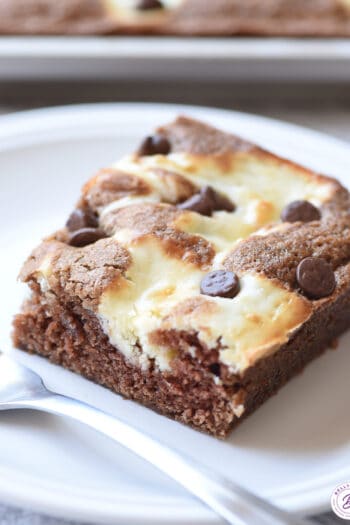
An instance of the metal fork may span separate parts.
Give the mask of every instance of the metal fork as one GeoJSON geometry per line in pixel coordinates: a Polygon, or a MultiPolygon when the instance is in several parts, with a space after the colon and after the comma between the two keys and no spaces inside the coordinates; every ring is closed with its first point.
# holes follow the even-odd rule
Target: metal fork
{"type": "Polygon", "coordinates": [[[87,404],[53,392],[47,389],[40,376],[4,355],[0,355],[0,410],[20,409],[27,408],[70,417],[106,435],[144,459],[179,483],[231,525],[306,525],[308,522],[283,511],[215,472],[202,465],[179,451],[171,449],[154,438],[138,430],[126,422],[111,416],[87,404]]]}

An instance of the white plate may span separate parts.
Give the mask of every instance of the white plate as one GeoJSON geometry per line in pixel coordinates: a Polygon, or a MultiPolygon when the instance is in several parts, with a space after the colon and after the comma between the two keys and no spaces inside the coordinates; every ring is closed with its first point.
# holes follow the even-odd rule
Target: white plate
{"type": "MultiPolygon", "coordinates": [[[[346,145],[333,139],[298,127],[244,114],[202,108],[156,105],[115,104],[70,107],[29,112],[0,119],[0,244],[1,248],[0,267],[1,313],[0,347],[8,350],[11,318],[23,296],[23,287],[14,281],[21,262],[40,237],[62,224],[77,198],[80,185],[95,171],[136,146],[141,138],[155,126],[168,121],[181,112],[198,117],[224,129],[241,134],[283,155],[340,178],[345,184],[349,182],[350,151],[346,145]]],[[[301,513],[322,510],[328,507],[330,491],[336,484],[350,478],[350,421],[348,414],[350,354],[348,350],[350,339],[349,335],[342,338],[339,348],[317,360],[238,428],[225,443],[169,420],[38,358],[14,350],[16,358],[42,373],[49,386],[81,398],[112,413],[118,414],[173,445],[287,509],[301,513]]],[[[43,414],[18,412],[0,415],[0,500],[73,519],[108,523],[164,525],[184,523],[201,525],[218,523],[214,515],[190,497],[180,488],[143,462],[94,432],[70,421],[43,414]]]]}
{"type": "Polygon", "coordinates": [[[148,79],[153,81],[157,78],[176,79],[217,79],[234,81],[251,80],[281,80],[343,81],[350,80],[350,39],[302,39],[264,38],[181,38],[159,37],[0,37],[0,79],[68,79],[87,78],[96,80],[100,78],[123,79],[148,79]]]}

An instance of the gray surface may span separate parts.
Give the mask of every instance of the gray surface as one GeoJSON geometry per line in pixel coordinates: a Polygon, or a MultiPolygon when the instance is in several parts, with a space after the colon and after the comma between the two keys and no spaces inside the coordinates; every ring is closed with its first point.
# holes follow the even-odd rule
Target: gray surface
{"type": "MultiPolygon", "coordinates": [[[[72,522],[64,521],[57,519],[36,514],[29,511],[14,508],[0,505],[0,525],[77,525],[72,522]]],[[[344,524],[344,521],[338,518],[332,513],[326,513],[319,516],[311,518],[313,523],[321,525],[339,525],[344,524]]],[[[259,525],[257,524],[248,524],[251,525],[259,525]]]]}
{"type": "MultiPolygon", "coordinates": [[[[44,84],[34,83],[0,83],[0,113],[5,114],[16,110],[55,105],[83,102],[139,101],[186,103],[222,107],[259,114],[295,123],[324,132],[350,142],[350,85],[287,84],[240,85],[220,84],[210,82],[205,85],[191,82],[171,84],[166,82],[155,85],[148,82],[140,82],[136,84],[91,82],[87,83],[70,83],[52,82],[44,84]]],[[[69,523],[54,518],[44,517],[28,511],[0,505],[0,525],[65,525],[69,523]]],[[[331,512],[314,518],[315,523],[326,525],[334,525],[344,523],[331,512]]]]}
{"type": "Polygon", "coordinates": [[[70,525],[69,522],[64,522],[58,519],[38,515],[29,511],[18,509],[11,508],[6,506],[0,505],[0,525],[70,525]]]}

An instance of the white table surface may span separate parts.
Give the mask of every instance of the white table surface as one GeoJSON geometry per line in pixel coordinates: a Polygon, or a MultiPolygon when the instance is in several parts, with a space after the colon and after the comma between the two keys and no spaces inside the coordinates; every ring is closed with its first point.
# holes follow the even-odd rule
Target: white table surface
{"type": "MultiPolygon", "coordinates": [[[[0,114],[7,114],[14,111],[39,107],[82,102],[138,101],[187,103],[221,107],[254,113],[291,122],[330,134],[350,143],[350,85],[315,85],[311,84],[267,85],[234,85],[210,82],[206,85],[188,82],[172,84],[167,81],[156,86],[149,83],[137,82],[130,85],[126,82],[120,83],[74,83],[52,82],[43,84],[37,83],[8,83],[0,82],[0,114]]],[[[28,510],[16,509],[10,506],[11,501],[0,506],[0,525],[68,525],[68,522],[49,517],[40,516],[28,510]]],[[[324,525],[333,525],[345,523],[330,512],[314,518],[314,522],[324,525]]]]}

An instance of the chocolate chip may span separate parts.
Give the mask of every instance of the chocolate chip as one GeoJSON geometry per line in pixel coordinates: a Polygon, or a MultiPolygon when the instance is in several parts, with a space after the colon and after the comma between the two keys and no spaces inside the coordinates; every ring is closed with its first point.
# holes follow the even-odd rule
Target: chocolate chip
{"type": "Polygon", "coordinates": [[[214,208],[213,189],[207,186],[202,188],[199,193],[196,194],[177,206],[180,209],[193,211],[206,216],[211,216],[214,208]]]}
{"type": "Polygon", "coordinates": [[[91,211],[93,210],[77,208],[72,212],[67,221],[66,224],[67,229],[72,232],[86,227],[93,227],[93,228],[98,226],[98,221],[96,215],[91,211]]]}
{"type": "Polygon", "coordinates": [[[331,266],[325,259],[314,257],[307,257],[300,262],[297,268],[296,273],[297,282],[302,290],[309,298],[316,299],[328,296],[334,291],[336,285],[335,276],[331,266]]]}
{"type": "Polygon", "coordinates": [[[235,207],[233,203],[226,197],[216,192],[211,186],[206,186],[201,189],[199,193],[194,195],[182,203],[177,206],[179,209],[195,211],[196,212],[206,216],[211,216],[214,211],[223,210],[230,211],[234,211],[235,207]]]}
{"type": "Polygon", "coordinates": [[[68,243],[72,246],[77,247],[83,247],[87,245],[91,244],[102,238],[106,237],[106,234],[101,230],[96,228],[86,227],[87,228],[82,228],[78,230],[71,233],[68,243]]]}
{"type": "Polygon", "coordinates": [[[304,222],[308,222],[316,220],[320,220],[321,216],[319,209],[312,204],[308,201],[302,200],[298,200],[292,202],[285,207],[281,213],[281,217],[282,221],[287,222],[297,222],[299,221],[304,222]]]}
{"type": "Polygon", "coordinates": [[[159,154],[165,155],[169,153],[171,149],[171,146],[169,142],[166,138],[159,135],[155,135],[153,136],[149,136],[145,138],[140,147],[138,151],[138,156],[147,156],[159,154]]]}
{"type": "Polygon", "coordinates": [[[228,298],[232,298],[237,295],[240,289],[238,277],[233,272],[222,270],[217,270],[209,273],[203,278],[201,282],[200,289],[202,294],[211,296],[215,297],[216,296],[228,298]]]}
{"type": "Polygon", "coordinates": [[[211,363],[213,364],[209,365],[209,369],[212,374],[220,378],[221,368],[219,363],[211,363]]]}
{"type": "Polygon", "coordinates": [[[164,7],[161,1],[157,0],[139,0],[136,6],[137,9],[142,10],[147,10],[163,8],[164,7]]]}
{"type": "Polygon", "coordinates": [[[215,206],[214,211],[219,211],[221,210],[231,212],[235,211],[236,208],[234,204],[228,197],[219,193],[215,192],[214,198],[215,202],[215,206]]]}

